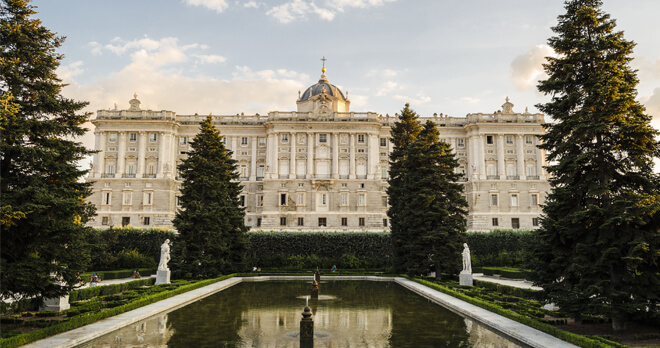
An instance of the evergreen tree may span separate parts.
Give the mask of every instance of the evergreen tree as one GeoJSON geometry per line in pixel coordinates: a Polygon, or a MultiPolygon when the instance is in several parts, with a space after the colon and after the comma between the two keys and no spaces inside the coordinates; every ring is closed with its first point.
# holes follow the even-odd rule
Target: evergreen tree
{"type": "Polygon", "coordinates": [[[415,141],[408,146],[407,158],[404,164],[403,180],[405,192],[405,204],[408,208],[400,217],[402,225],[406,227],[406,238],[403,247],[406,257],[405,270],[409,275],[425,274],[434,268],[438,280],[442,273],[455,274],[461,271],[462,259],[461,255],[463,239],[467,201],[462,197],[463,186],[456,181],[462,176],[454,171],[459,165],[448,143],[439,141],[439,132],[434,122],[427,121],[415,141]]]}
{"type": "Polygon", "coordinates": [[[543,125],[546,130],[541,147],[548,155],[551,190],[544,207],[544,214],[535,250],[533,279],[545,289],[548,299],[579,319],[580,313],[593,313],[611,316],[614,330],[625,330],[625,320],[632,315],[657,315],[660,292],[660,226],[658,212],[660,205],[659,180],[652,170],[653,160],[660,152],[654,137],[658,134],[649,124],[651,118],[635,99],[638,80],[630,65],[634,43],[624,39],[622,32],[615,32],[615,21],[602,11],[600,0],[573,0],[565,2],[566,14],[560,15],[553,31],[558,35],[549,39],[549,45],[558,53],[558,58],[550,58],[544,67],[549,77],[538,85],[540,91],[551,96],[551,102],[537,106],[554,119],[555,123],[543,125]]]}
{"type": "Polygon", "coordinates": [[[395,272],[399,272],[404,270],[404,264],[407,258],[403,246],[409,237],[407,234],[407,227],[400,217],[405,215],[410,207],[406,205],[405,197],[406,193],[403,181],[405,172],[404,168],[408,146],[414,142],[422,128],[415,111],[411,109],[409,104],[406,103],[398,118],[391,130],[391,141],[393,145],[393,150],[390,154],[390,161],[388,185],[387,191],[389,198],[389,203],[390,207],[387,213],[390,219],[392,242],[393,240],[393,264],[395,272]]]}
{"type": "Polygon", "coordinates": [[[231,151],[225,148],[220,133],[212,124],[212,116],[210,115],[201,123],[200,132],[190,144],[192,149],[188,153],[188,157],[177,167],[183,179],[180,201],[182,208],[177,212],[173,223],[179,233],[173,245],[173,262],[175,270],[186,277],[203,278],[213,277],[233,272],[241,269],[248,243],[245,234],[248,229],[244,223],[245,212],[239,200],[242,186],[238,180],[239,176],[235,159],[231,159],[231,151]]]}
{"type": "Polygon", "coordinates": [[[65,39],[43,27],[40,20],[31,18],[36,12],[27,0],[3,0],[0,9],[0,89],[2,104],[2,131],[0,137],[0,183],[2,200],[1,253],[1,286],[2,298],[29,296],[57,297],[68,293],[78,281],[77,274],[84,271],[90,258],[83,238],[88,231],[84,224],[94,215],[94,206],[84,201],[91,194],[90,185],[79,180],[88,171],[77,168],[77,163],[92,152],[74,139],[83,135],[86,131],[82,124],[88,120],[88,114],[79,113],[88,103],[64,98],[60,93],[64,85],[55,73],[63,56],[55,52],[65,39]]]}

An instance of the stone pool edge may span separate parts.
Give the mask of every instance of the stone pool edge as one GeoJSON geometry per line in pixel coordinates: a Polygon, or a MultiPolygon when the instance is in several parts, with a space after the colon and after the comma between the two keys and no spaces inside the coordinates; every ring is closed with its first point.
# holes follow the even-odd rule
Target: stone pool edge
{"type": "MultiPolygon", "coordinates": [[[[253,277],[234,277],[197,289],[115,316],[22,346],[32,348],[48,348],[52,347],[65,348],[73,347],[85,343],[126,326],[166,311],[170,311],[221,291],[242,282],[255,282],[260,281],[313,279],[313,276],[257,276],[253,277]]],[[[578,347],[569,343],[530,327],[468,303],[451,296],[401,277],[357,276],[326,276],[324,280],[361,280],[394,282],[452,311],[476,321],[509,338],[531,347],[578,347]]]]}

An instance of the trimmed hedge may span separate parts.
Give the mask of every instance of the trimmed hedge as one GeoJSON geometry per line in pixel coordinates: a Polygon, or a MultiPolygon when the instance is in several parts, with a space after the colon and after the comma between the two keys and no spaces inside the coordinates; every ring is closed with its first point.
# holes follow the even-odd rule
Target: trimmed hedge
{"type": "Polygon", "coordinates": [[[529,271],[514,268],[504,267],[482,267],[481,270],[484,275],[492,276],[496,274],[500,275],[503,277],[513,279],[527,279],[529,275],[529,271]]]}
{"type": "Polygon", "coordinates": [[[272,267],[311,268],[319,267],[328,268],[335,264],[342,268],[381,268],[388,267],[392,256],[392,245],[389,233],[349,232],[247,232],[247,236],[250,241],[251,248],[248,257],[249,262],[260,267],[272,267]]]}
{"type": "MultiPolygon", "coordinates": [[[[125,270],[105,271],[88,272],[81,274],[81,278],[86,282],[90,280],[92,273],[96,273],[102,280],[108,280],[128,278],[132,277],[133,273],[136,269],[123,269],[125,270]]],[[[150,268],[139,268],[138,271],[142,277],[147,277],[152,275],[156,273],[158,269],[150,268]]]]}
{"type": "Polygon", "coordinates": [[[585,348],[612,348],[612,344],[568,332],[548,324],[543,323],[538,320],[513,312],[495,304],[465,295],[465,294],[452,290],[444,286],[425,280],[415,278],[411,280],[433,289],[457,298],[474,305],[536,329],[551,335],[565,341],[579,346],[585,348]]]}
{"type": "Polygon", "coordinates": [[[494,230],[490,232],[467,232],[465,236],[471,252],[473,267],[484,267],[488,266],[493,267],[509,266],[518,267],[524,266],[529,258],[529,254],[530,246],[534,244],[535,230],[494,230]]]}
{"type": "Polygon", "coordinates": [[[101,295],[110,295],[145,286],[153,285],[155,278],[148,278],[146,279],[140,279],[133,281],[124,283],[90,287],[72,291],[69,295],[69,301],[72,302],[86,300],[101,295]]]}
{"type": "Polygon", "coordinates": [[[135,268],[148,267],[147,264],[156,265],[160,259],[160,247],[166,238],[172,240],[176,237],[175,231],[164,229],[141,229],[128,226],[129,227],[111,227],[107,229],[97,229],[91,230],[87,237],[91,250],[92,259],[91,268],[99,270],[104,270],[122,268],[135,268]]]}
{"type": "Polygon", "coordinates": [[[175,289],[167,291],[163,291],[140,298],[132,302],[100,312],[72,318],[67,321],[47,327],[43,329],[5,339],[0,342],[0,348],[12,348],[42,339],[46,337],[50,336],[74,329],[113,316],[142,307],[146,305],[166,299],[185,292],[200,288],[207,285],[233,277],[233,274],[213,279],[205,280],[190,284],[183,285],[175,289]]]}

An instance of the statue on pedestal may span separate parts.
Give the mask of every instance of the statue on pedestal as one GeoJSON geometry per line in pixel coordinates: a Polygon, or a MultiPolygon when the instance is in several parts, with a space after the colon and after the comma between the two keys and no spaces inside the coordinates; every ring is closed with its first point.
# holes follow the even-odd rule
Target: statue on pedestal
{"type": "Polygon", "coordinates": [[[170,259],[170,252],[169,239],[166,239],[162,245],[161,246],[161,253],[160,262],[158,266],[158,270],[169,270],[167,266],[167,264],[170,259]]]}
{"type": "Polygon", "coordinates": [[[462,253],[463,267],[463,271],[460,273],[472,273],[471,263],[471,259],[470,250],[467,243],[464,243],[464,249],[462,253]]]}

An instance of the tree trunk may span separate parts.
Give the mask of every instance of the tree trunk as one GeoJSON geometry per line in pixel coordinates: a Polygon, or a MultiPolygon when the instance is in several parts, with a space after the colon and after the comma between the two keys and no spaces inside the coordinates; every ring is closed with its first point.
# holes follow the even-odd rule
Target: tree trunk
{"type": "Polygon", "coordinates": [[[624,312],[616,311],[618,310],[613,310],[612,315],[612,327],[615,332],[621,332],[626,330],[626,315],[624,312]]]}
{"type": "Polygon", "coordinates": [[[436,263],[435,268],[435,279],[439,281],[440,279],[441,281],[441,265],[438,263],[436,263]]]}

